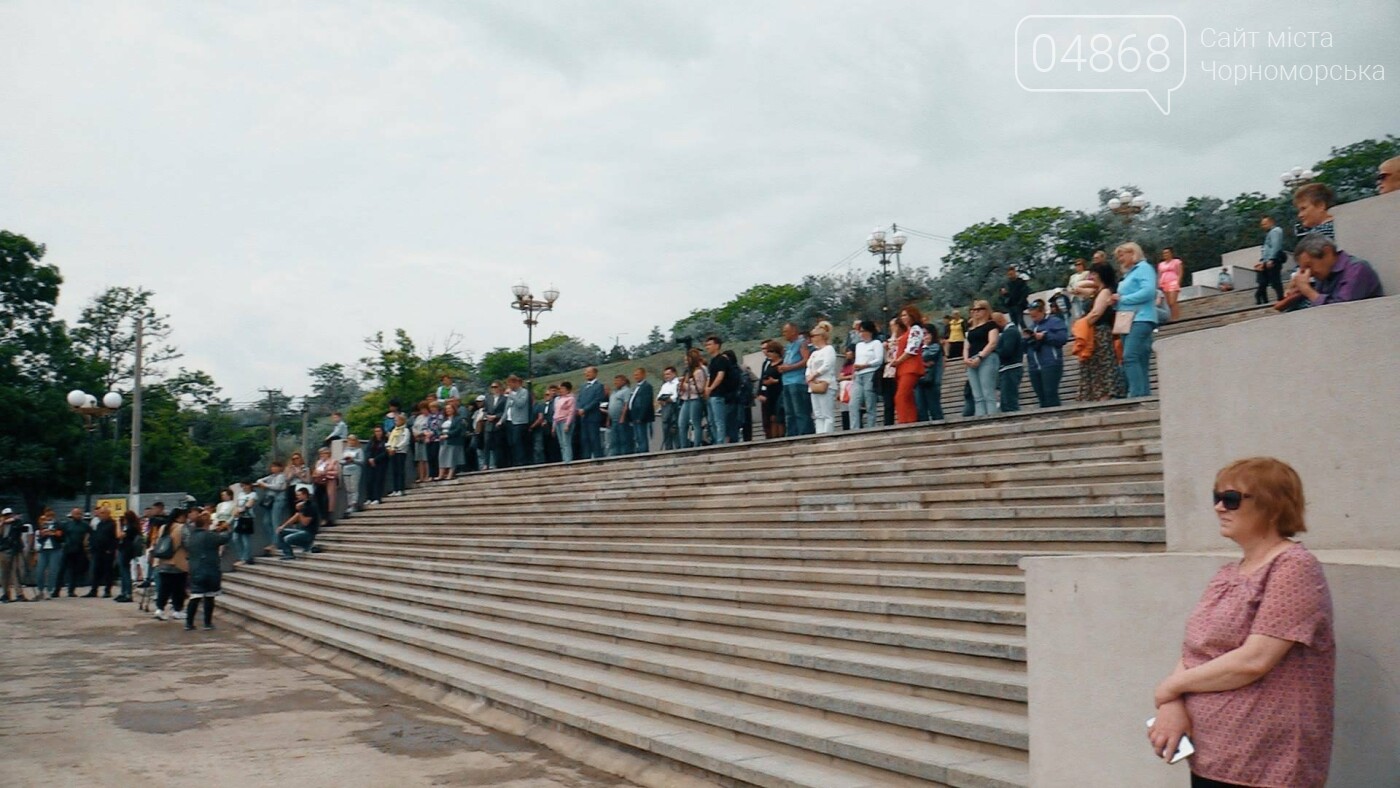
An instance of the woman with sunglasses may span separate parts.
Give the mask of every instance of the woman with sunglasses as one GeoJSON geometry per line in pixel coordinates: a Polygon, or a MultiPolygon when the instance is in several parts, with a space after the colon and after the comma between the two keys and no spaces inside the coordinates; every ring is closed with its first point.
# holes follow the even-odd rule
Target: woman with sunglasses
{"type": "Polygon", "coordinates": [[[966,331],[963,358],[968,368],[968,378],[974,403],[974,416],[987,416],[997,412],[997,399],[999,359],[989,357],[994,355],[1000,332],[993,320],[989,301],[979,300],[972,305],[970,315],[971,325],[966,331]]]}
{"type": "Polygon", "coordinates": [[[827,434],[833,432],[835,424],[835,405],[838,386],[837,376],[838,369],[835,349],[830,344],[830,337],[833,327],[828,321],[820,321],[810,330],[809,337],[814,348],[808,360],[805,377],[811,402],[815,434],[827,434]]]}
{"type": "Polygon", "coordinates": [[[1303,487],[1295,470],[1273,457],[1235,461],[1218,472],[1212,497],[1222,536],[1236,542],[1244,552],[1241,560],[1220,568],[1187,622],[1181,660],[1155,690],[1156,720],[1148,734],[1154,754],[1170,760],[1183,733],[1190,736],[1196,749],[1191,759],[1192,787],[1235,786],[1323,786],[1327,779],[1333,735],[1335,651],[1331,597],[1320,562],[1292,536],[1305,531],[1303,487]]]}

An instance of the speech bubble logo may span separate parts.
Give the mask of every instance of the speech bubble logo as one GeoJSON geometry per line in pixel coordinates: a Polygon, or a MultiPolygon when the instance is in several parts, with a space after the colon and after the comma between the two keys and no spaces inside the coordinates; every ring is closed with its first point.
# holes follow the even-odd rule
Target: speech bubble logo
{"type": "Polygon", "coordinates": [[[1182,87],[1186,78],[1186,27],[1178,17],[1171,15],[1028,15],[1019,21],[1015,31],[1015,73],[1018,84],[1027,92],[1145,93],[1164,116],[1170,114],[1172,92],[1182,87]]]}

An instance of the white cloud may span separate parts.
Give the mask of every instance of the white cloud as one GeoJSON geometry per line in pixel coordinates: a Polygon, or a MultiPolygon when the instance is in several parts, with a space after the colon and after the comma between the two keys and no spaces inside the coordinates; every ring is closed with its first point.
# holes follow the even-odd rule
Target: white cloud
{"type": "MultiPolygon", "coordinates": [[[[107,284],[144,284],[171,316],[187,365],[204,368],[238,400],[267,385],[305,391],[305,370],[324,361],[354,362],[365,335],[402,326],[425,344],[459,331],[476,354],[525,339],[507,293],[517,277],[565,293],[542,326],[606,344],[618,333],[628,342],[759,281],[791,281],[828,268],[860,245],[870,227],[893,220],[947,236],[968,224],[1032,205],[1092,206],[1099,187],[1136,182],[1157,202],[1276,188],[1276,172],[1323,158],[1330,146],[1396,131],[1396,84],[1219,86],[1201,80],[1198,48],[1167,118],[1140,96],[1025,94],[1012,79],[1012,31],[1022,14],[1045,12],[1041,4],[561,2],[69,3],[32,0],[1,5],[0,89],[8,114],[0,130],[0,212],[6,228],[45,242],[67,279],[61,313],[73,319],[84,300],[107,284]]],[[[1350,3],[1344,8],[1253,0],[1246,3],[1164,2],[1149,12],[1180,14],[1193,35],[1203,26],[1332,29],[1338,49],[1233,56],[1330,58],[1329,62],[1396,64],[1390,32],[1400,27],[1400,8],[1388,0],[1350,3]]],[[[916,238],[905,262],[933,266],[945,247],[916,238]]],[[[1055,12],[1122,13],[1121,3],[1065,2],[1055,12]]]]}

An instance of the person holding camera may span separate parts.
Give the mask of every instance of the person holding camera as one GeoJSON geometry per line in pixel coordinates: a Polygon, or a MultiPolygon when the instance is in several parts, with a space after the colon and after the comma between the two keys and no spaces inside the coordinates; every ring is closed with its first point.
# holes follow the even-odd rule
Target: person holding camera
{"type": "Polygon", "coordinates": [[[203,600],[203,629],[208,630],[215,629],[212,621],[216,596],[220,593],[222,572],[219,552],[222,546],[229,543],[231,537],[228,521],[220,520],[211,530],[211,519],[208,514],[200,513],[194,519],[193,527],[188,530],[184,540],[189,569],[189,602],[186,608],[185,631],[193,630],[195,618],[203,600]]]}
{"type": "Polygon", "coordinates": [[[10,591],[12,585],[16,594],[13,601],[22,602],[29,601],[24,595],[21,580],[21,570],[24,547],[24,528],[21,518],[9,508],[5,508],[0,517],[0,545],[0,588],[3,592],[0,602],[7,603],[12,602],[10,591]]]}

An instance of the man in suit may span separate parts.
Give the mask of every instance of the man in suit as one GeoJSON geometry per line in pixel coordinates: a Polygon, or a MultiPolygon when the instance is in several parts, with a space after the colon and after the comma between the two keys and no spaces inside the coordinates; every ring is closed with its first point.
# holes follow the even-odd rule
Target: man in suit
{"type": "Polygon", "coordinates": [[[504,467],[504,421],[506,406],[506,401],[500,381],[495,381],[490,384],[483,406],[482,437],[484,450],[483,458],[487,470],[504,467]]]}
{"type": "Polygon", "coordinates": [[[530,394],[523,386],[523,381],[517,375],[512,375],[507,378],[507,391],[505,395],[504,421],[509,452],[509,466],[514,467],[521,467],[528,464],[527,445],[529,428],[532,420],[531,411],[530,394]]]}
{"type": "Polygon", "coordinates": [[[649,453],[652,425],[655,419],[654,393],[652,385],[646,378],[646,369],[639,367],[633,371],[634,385],[625,410],[624,420],[633,432],[633,448],[636,453],[649,453]]]}
{"type": "Polygon", "coordinates": [[[585,384],[580,388],[576,398],[580,435],[580,446],[582,459],[600,458],[604,456],[601,434],[602,418],[602,404],[606,401],[607,393],[605,387],[597,378],[598,372],[597,367],[589,366],[584,371],[585,384]]]}

